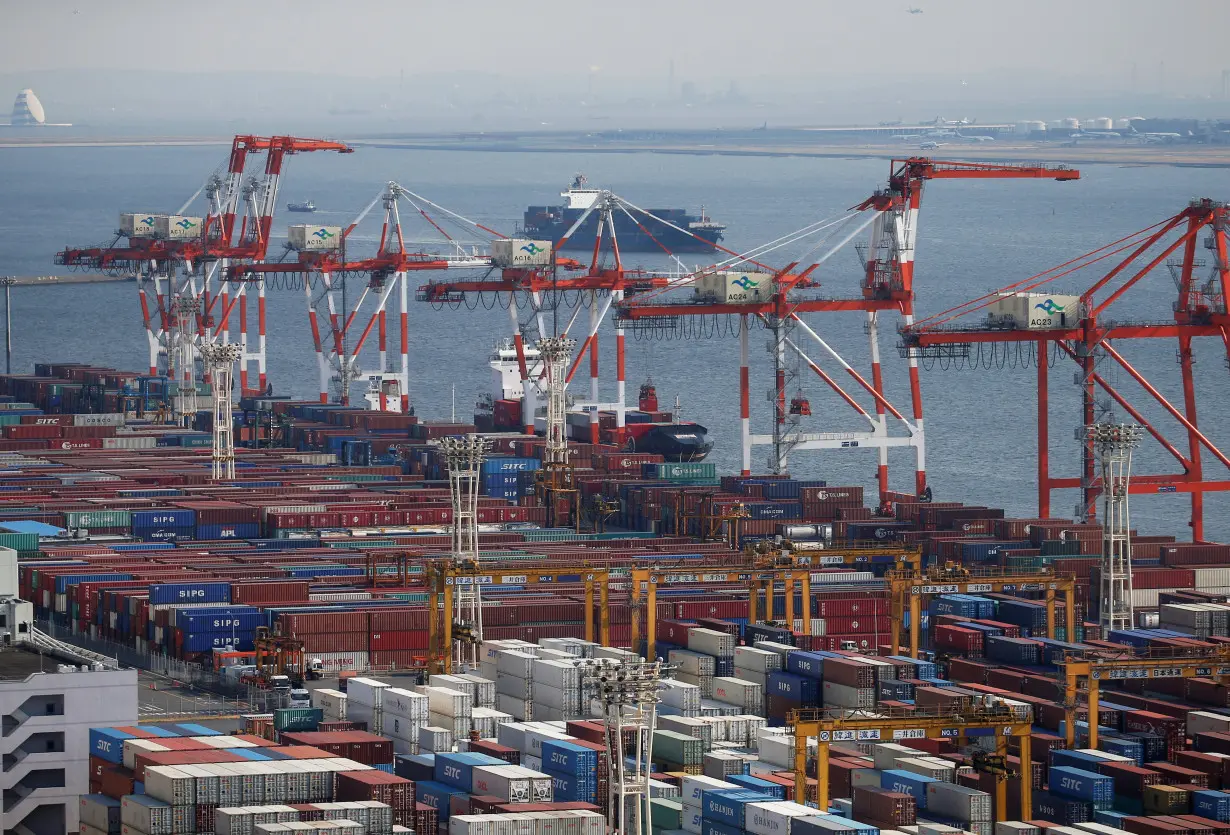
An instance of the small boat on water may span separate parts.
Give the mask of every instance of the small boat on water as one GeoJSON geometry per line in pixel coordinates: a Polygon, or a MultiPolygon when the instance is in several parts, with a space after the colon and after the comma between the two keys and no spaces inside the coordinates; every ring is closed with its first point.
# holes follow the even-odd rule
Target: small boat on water
{"type": "Polygon", "coordinates": [[[289,212],[311,213],[315,212],[316,208],[312,200],[308,200],[300,203],[288,203],[287,208],[289,212]]]}

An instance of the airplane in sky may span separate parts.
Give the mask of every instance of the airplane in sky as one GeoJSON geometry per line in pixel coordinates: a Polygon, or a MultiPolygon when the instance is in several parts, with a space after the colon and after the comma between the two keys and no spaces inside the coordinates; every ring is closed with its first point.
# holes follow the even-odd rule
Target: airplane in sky
{"type": "Polygon", "coordinates": [[[907,8],[907,12],[912,15],[923,14],[922,8],[912,7],[908,9],[907,8]]]}
{"type": "MultiPolygon", "coordinates": [[[[1182,134],[1175,132],[1141,132],[1136,130],[1134,126],[1129,125],[1129,138],[1134,138],[1143,141],[1147,144],[1171,144],[1187,137],[1182,134]]],[[[1193,134],[1189,131],[1187,135],[1189,137],[1193,134]]]]}
{"type": "Polygon", "coordinates": [[[972,124],[972,121],[968,118],[964,118],[957,120],[947,120],[940,116],[939,116],[934,120],[933,124],[941,126],[963,126],[972,124]]]}

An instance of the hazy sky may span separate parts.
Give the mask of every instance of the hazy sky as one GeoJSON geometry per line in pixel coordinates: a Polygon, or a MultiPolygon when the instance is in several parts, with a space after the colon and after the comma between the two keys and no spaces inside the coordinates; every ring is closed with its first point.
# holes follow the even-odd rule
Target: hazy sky
{"type": "Polygon", "coordinates": [[[202,3],[131,0],[0,0],[0,74],[88,68],[133,69],[132,93],[139,94],[144,73],[164,71],[279,70],[365,77],[472,70],[523,77],[590,72],[629,77],[663,76],[672,57],[680,77],[711,74],[726,77],[898,74],[905,85],[915,72],[971,76],[1002,69],[1031,69],[1078,77],[1128,81],[1135,62],[1141,85],[1201,79],[1210,89],[1230,62],[1223,49],[1230,24],[1228,0],[702,0],[405,0],[212,0],[202,3]],[[907,14],[910,5],[922,8],[923,14],[907,14]]]}

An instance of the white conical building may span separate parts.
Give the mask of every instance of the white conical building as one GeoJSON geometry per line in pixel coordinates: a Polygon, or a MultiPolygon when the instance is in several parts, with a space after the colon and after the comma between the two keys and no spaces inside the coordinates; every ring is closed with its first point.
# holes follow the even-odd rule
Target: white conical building
{"type": "Polygon", "coordinates": [[[16,126],[42,125],[45,121],[45,113],[41,103],[32,89],[24,89],[17,96],[12,110],[11,123],[16,126]]]}

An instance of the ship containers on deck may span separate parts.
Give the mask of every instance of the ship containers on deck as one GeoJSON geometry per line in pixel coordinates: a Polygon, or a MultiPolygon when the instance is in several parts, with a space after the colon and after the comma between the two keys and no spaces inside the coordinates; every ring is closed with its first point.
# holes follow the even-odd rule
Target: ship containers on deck
{"type": "Polygon", "coordinates": [[[1095,809],[1105,809],[1110,807],[1114,800],[1114,778],[1091,771],[1067,766],[1052,766],[1048,774],[1048,791],[1054,795],[1079,799],[1094,804],[1095,809]]]}

